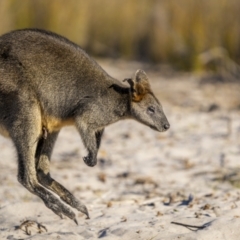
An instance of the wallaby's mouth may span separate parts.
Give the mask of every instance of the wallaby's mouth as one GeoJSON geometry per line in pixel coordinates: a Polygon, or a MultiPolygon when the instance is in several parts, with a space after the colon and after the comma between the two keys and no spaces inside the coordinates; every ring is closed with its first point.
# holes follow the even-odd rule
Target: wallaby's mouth
{"type": "Polygon", "coordinates": [[[156,131],[160,131],[154,126],[150,126],[150,128],[156,131]]]}
{"type": "Polygon", "coordinates": [[[150,126],[150,128],[154,130],[160,132],[164,132],[166,131],[170,128],[170,124],[164,124],[163,127],[162,125],[160,129],[155,126],[150,126]]]}

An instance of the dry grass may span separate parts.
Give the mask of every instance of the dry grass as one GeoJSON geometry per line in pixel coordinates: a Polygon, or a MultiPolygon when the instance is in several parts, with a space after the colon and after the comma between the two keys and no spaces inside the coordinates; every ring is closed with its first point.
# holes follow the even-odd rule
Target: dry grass
{"type": "Polygon", "coordinates": [[[0,34],[14,29],[30,27],[35,27],[48,29],[66,36],[79,44],[93,54],[100,56],[121,57],[128,59],[133,59],[150,61],[158,63],[170,63],[179,68],[187,70],[195,70],[201,68],[198,59],[198,55],[204,51],[216,47],[222,47],[227,50],[233,60],[240,63],[240,13],[239,15],[240,4],[240,0],[204,0],[200,1],[186,0],[177,1],[173,0],[90,0],[86,1],[82,0],[68,0],[67,2],[63,0],[26,0],[22,1],[16,0],[0,0],[0,34]]]}

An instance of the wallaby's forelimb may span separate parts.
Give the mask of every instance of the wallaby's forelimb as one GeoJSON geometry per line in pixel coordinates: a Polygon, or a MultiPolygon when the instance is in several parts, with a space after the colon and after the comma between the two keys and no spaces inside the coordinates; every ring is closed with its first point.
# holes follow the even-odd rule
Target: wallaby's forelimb
{"type": "Polygon", "coordinates": [[[104,131],[104,129],[100,130],[95,132],[96,139],[97,149],[99,149],[101,143],[101,139],[104,131]]]}
{"type": "Polygon", "coordinates": [[[54,144],[58,135],[58,131],[53,133],[49,133],[47,138],[46,139],[42,138],[39,142],[36,156],[37,164],[36,169],[37,167],[37,174],[38,180],[43,186],[52,191],[56,193],[63,201],[71,206],[71,207],[75,208],[81,212],[85,214],[86,214],[87,218],[89,218],[88,210],[87,209],[85,205],[84,205],[71,194],[68,190],[50,176],[50,160],[54,144]]]}
{"type": "Polygon", "coordinates": [[[85,157],[83,157],[84,162],[89,166],[92,167],[96,165],[97,161],[97,155],[99,147],[100,147],[102,134],[103,134],[104,128],[99,130],[97,130],[95,131],[89,128],[86,128],[79,123],[78,122],[77,127],[78,129],[82,138],[84,144],[87,149],[88,153],[89,154],[85,157]]]}
{"type": "Polygon", "coordinates": [[[89,139],[90,135],[88,137],[84,142],[86,141],[86,143],[85,143],[88,151],[88,155],[85,157],[83,157],[84,162],[89,166],[95,166],[97,162],[97,156],[98,150],[100,146],[101,142],[101,138],[104,131],[104,129],[100,130],[95,132],[95,136],[94,135],[91,137],[95,137],[95,138],[95,142],[93,138],[92,140],[89,139]],[[87,142],[87,140],[90,140],[90,144],[88,143],[87,142]],[[96,142],[96,146],[92,143],[96,142]]]}

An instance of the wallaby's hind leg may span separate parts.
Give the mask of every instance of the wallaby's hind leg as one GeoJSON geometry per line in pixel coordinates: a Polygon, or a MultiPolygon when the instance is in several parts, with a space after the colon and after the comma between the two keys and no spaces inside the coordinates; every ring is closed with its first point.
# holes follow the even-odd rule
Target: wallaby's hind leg
{"type": "Polygon", "coordinates": [[[35,157],[37,145],[40,136],[42,132],[41,129],[41,117],[40,112],[37,106],[32,103],[29,98],[27,102],[23,102],[16,104],[21,108],[15,111],[12,116],[12,121],[7,123],[10,135],[16,147],[18,154],[18,178],[19,182],[31,192],[41,198],[47,207],[51,209],[54,213],[61,217],[64,215],[72,219],[76,222],[74,212],[65,205],[56,197],[42,186],[38,182],[35,163],[35,157]],[[21,109],[25,109],[21,111],[20,113],[20,109],[21,109]]]}
{"type": "Polygon", "coordinates": [[[56,140],[58,133],[59,132],[55,132],[53,133],[49,133],[46,139],[42,138],[39,141],[36,154],[37,166],[37,176],[40,183],[45,187],[59,195],[61,199],[72,207],[75,208],[85,214],[89,219],[89,216],[87,208],[78,200],[64,187],[50,176],[50,160],[54,144],[56,140]]]}

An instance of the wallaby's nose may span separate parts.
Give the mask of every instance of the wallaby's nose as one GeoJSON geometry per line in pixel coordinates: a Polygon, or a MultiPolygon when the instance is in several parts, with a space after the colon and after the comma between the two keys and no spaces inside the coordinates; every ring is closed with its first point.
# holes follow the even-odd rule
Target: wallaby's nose
{"type": "Polygon", "coordinates": [[[166,130],[170,128],[170,125],[169,124],[165,124],[164,127],[165,131],[166,130]]]}

